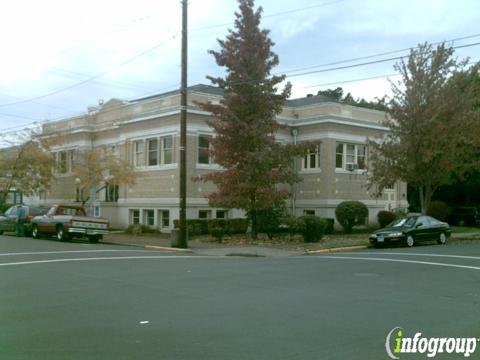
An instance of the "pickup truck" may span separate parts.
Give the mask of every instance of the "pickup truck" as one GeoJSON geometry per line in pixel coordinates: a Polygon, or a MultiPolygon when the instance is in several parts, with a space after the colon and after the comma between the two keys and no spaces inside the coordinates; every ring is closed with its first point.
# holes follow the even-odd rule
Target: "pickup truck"
{"type": "Polygon", "coordinates": [[[108,233],[109,223],[107,219],[98,217],[87,217],[84,207],[77,205],[53,205],[44,216],[35,216],[31,221],[31,232],[33,238],[39,238],[43,235],[55,235],[56,239],[60,241],[67,241],[71,238],[76,237],[87,237],[91,243],[97,243],[104,235],[108,233]]]}

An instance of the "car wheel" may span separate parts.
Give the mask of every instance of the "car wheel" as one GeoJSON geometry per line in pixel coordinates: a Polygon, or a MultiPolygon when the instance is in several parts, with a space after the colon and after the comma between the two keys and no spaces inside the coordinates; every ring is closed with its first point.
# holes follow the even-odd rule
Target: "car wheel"
{"type": "Polygon", "coordinates": [[[65,232],[63,226],[58,226],[56,232],[56,236],[57,240],[62,241],[68,241],[68,236],[65,232]]]}
{"type": "Polygon", "coordinates": [[[34,239],[39,239],[40,237],[40,233],[39,233],[37,225],[33,225],[32,227],[31,234],[34,239]]]}
{"type": "Polygon", "coordinates": [[[415,241],[413,237],[414,236],[408,235],[406,239],[406,243],[408,247],[413,247],[415,243],[415,241]]]}
{"type": "Polygon", "coordinates": [[[447,240],[447,238],[446,234],[442,232],[439,237],[437,241],[439,245],[440,244],[442,245],[446,244],[447,240]]]}

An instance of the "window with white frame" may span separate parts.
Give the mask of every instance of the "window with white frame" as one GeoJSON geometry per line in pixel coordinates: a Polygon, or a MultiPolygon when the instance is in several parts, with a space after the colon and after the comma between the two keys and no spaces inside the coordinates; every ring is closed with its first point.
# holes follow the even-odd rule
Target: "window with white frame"
{"type": "Polygon", "coordinates": [[[212,215],[212,214],[211,210],[199,210],[198,214],[198,218],[201,219],[211,219],[212,215]]]}
{"type": "Polygon", "coordinates": [[[140,224],[140,211],[137,209],[131,209],[130,212],[130,223],[136,225],[136,224],[140,224]]]}
{"type": "Polygon", "coordinates": [[[155,224],[155,214],[154,210],[150,209],[145,209],[147,210],[143,210],[144,215],[143,217],[144,225],[151,226],[152,228],[155,224]]]}
{"type": "Polygon", "coordinates": [[[366,150],[366,146],[361,144],[337,143],[336,148],[335,163],[337,169],[351,170],[362,169],[366,169],[366,159],[367,155],[366,150]]]}
{"type": "Polygon", "coordinates": [[[169,135],[170,136],[165,136],[161,138],[161,163],[164,164],[172,164],[173,162],[173,136],[169,135]]]}
{"type": "Polygon", "coordinates": [[[213,163],[213,159],[211,155],[212,143],[211,145],[212,136],[208,135],[199,135],[198,138],[198,164],[211,164],[213,163]]]}
{"type": "Polygon", "coordinates": [[[227,214],[228,214],[227,210],[216,210],[216,218],[219,219],[227,219],[227,214]]]}
{"type": "Polygon", "coordinates": [[[305,169],[320,169],[320,145],[319,145],[314,148],[310,150],[309,151],[307,155],[303,158],[302,168],[305,169]]]}
{"type": "Polygon", "coordinates": [[[170,211],[168,210],[161,210],[160,213],[161,220],[160,223],[162,228],[169,228],[170,224],[170,211]]]}
{"type": "Polygon", "coordinates": [[[68,150],[66,151],[58,151],[52,153],[52,158],[55,164],[55,172],[58,174],[65,174],[73,172],[75,154],[75,150],[68,150]]]}
{"type": "Polygon", "coordinates": [[[155,166],[159,164],[158,160],[159,160],[158,156],[159,150],[158,145],[158,141],[157,137],[152,139],[147,139],[147,162],[148,166],[155,166]]]}
{"type": "Polygon", "coordinates": [[[144,140],[134,141],[134,147],[133,145],[134,153],[134,166],[137,167],[143,167],[145,163],[145,144],[144,140]]]}
{"type": "Polygon", "coordinates": [[[134,163],[135,167],[141,167],[145,166],[145,160],[148,167],[171,164],[173,163],[173,135],[168,135],[166,136],[150,138],[143,140],[134,141],[133,152],[134,150],[134,163]]]}
{"type": "Polygon", "coordinates": [[[304,209],[303,212],[304,215],[315,215],[315,210],[309,209],[304,209]]]}

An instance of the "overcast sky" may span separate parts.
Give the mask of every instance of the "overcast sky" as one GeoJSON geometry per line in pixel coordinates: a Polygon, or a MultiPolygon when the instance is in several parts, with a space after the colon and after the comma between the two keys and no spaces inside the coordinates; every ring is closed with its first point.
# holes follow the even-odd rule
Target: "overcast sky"
{"type": "MultiPolygon", "coordinates": [[[[178,88],[180,80],[180,41],[181,11],[180,0],[159,0],[113,1],[18,0],[1,3],[0,30],[2,34],[2,55],[0,59],[0,130],[5,134],[30,124],[80,114],[89,106],[114,97],[127,100],[178,88]]],[[[421,42],[434,42],[470,37],[455,41],[454,46],[480,43],[480,0],[257,0],[255,5],[264,7],[262,27],[270,29],[275,51],[279,56],[280,64],[275,72],[286,72],[293,85],[293,98],[316,92],[320,89],[342,87],[356,96],[371,99],[388,94],[390,85],[384,76],[394,74],[393,61],[330,71],[317,71],[404,55],[407,51],[333,65],[323,65],[412,47],[421,42]],[[317,72],[296,76],[291,76],[313,71],[317,72]],[[353,81],[373,77],[377,79],[353,81]]],[[[216,38],[223,38],[232,26],[237,4],[236,0],[189,0],[189,85],[208,82],[206,75],[222,74],[207,50],[218,49],[216,38]]],[[[456,50],[457,57],[470,57],[472,61],[480,61],[480,44],[456,50]]]]}

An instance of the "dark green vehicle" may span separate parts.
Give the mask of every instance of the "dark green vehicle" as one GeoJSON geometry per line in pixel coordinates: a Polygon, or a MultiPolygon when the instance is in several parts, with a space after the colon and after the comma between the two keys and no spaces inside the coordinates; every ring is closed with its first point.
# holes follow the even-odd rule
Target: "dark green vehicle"
{"type": "MultiPolygon", "coordinates": [[[[0,235],[6,232],[16,232],[17,217],[18,205],[14,205],[7,209],[4,214],[0,214],[0,235]]],[[[25,226],[25,235],[30,237],[31,231],[31,220],[34,216],[41,215],[45,214],[49,209],[45,207],[21,205],[25,208],[26,215],[25,226]]]]}
{"type": "Polygon", "coordinates": [[[386,227],[375,231],[369,238],[371,244],[377,246],[386,245],[397,242],[403,243],[410,247],[414,246],[416,243],[435,240],[440,244],[445,244],[452,233],[449,225],[429,216],[411,216],[401,219],[397,219],[386,227]]]}

